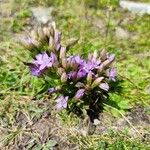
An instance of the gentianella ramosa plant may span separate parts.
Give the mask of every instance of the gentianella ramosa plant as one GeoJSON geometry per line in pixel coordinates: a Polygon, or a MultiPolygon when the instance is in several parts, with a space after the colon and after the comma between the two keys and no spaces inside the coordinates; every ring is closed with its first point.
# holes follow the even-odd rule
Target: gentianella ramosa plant
{"type": "Polygon", "coordinates": [[[58,110],[66,109],[72,112],[75,108],[87,110],[88,115],[91,116],[97,107],[101,109],[102,103],[106,99],[111,85],[116,79],[116,69],[112,67],[112,63],[114,62],[115,56],[114,54],[109,54],[104,50],[100,51],[95,51],[94,53],[90,53],[87,58],[84,58],[80,55],[70,55],[66,52],[68,52],[71,44],[66,46],[62,45],[61,38],[61,34],[56,28],[55,23],[45,26],[39,27],[35,30],[31,31],[26,37],[21,38],[21,42],[24,47],[30,50],[33,60],[29,63],[25,63],[28,65],[32,75],[37,77],[47,79],[45,78],[50,78],[53,83],[53,87],[49,87],[48,92],[51,95],[55,95],[56,99],[56,103],[55,108],[58,110]]]}

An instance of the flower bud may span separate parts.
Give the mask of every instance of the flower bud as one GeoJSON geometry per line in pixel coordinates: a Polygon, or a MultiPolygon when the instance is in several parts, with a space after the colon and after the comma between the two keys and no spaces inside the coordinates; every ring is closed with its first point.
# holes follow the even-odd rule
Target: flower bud
{"type": "Polygon", "coordinates": [[[37,47],[40,47],[41,45],[41,43],[36,40],[33,40],[33,44],[37,47]]]}
{"type": "Polygon", "coordinates": [[[57,57],[52,51],[51,53],[51,57],[52,63],[54,67],[58,66],[59,62],[58,63],[57,57]]]}
{"type": "Polygon", "coordinates": [[[75,87],[79,88],[83,88],[85,85],[83,83],[79,82],[77,82],[75,86],[75,87]]]}
{"type": "Polygon", "coordinates": [[[110,63],[110,61],[108,59],[106,60],[102,63],[103,67],[104,68],[108,67],[110,63]]]}
{"type": "Polygon", "coordinates": [[[35,48],[35,44],[32,42],[34,42],[32,38],[28,37],[21,37],[23,38],[19,38],[21,39],[19,40],[21,44],[25,47],[30,50],[30,49],[35,48]]]}
{"type": "Polygon", "coordinates": [[[87,76],[87,84],[90,85],[91,85],[92,81],[92,72],[90,71],[87,76]]]}
{"type": "Polygon", "coordinates": [[[77,76],[77,72],[75,71],[70,71],[68,74],[68,78],[74,80],[76,80],[77,76]]]}
{"type": "Polygon", "coordinates": [[[46,38],[44,34],[43,30],[40,26],[38,29],[38,33],[39,39],[40,40],[42,41],[46,39],[46,38]]]}
{"type": "Polygon", "coordinates": [[[85,89],[79,89],[76,93],[75,97],[73,97],[77,100],[81,99],[84,95],[85,93],[85,89]]]}
{"type": "Polygon", "coordinates": [[[31,34],[31,38],[37,40],[38,38],[38,33],[34,30],[32,30],[30,36],[31,34]]]}
{"type": "Polygon", "coordinates": [[[100,59],[103,61],[105,61],[107,57],[106,52],[106,51],[107,50],[103,49],[100,54],[100,59]]]}
{"type": "Polygon", "coordinates": [[[99,86],[100,88],[106,91],[110,90],[109,89],[109,85],[106,83],[101,83],[99,86]]]}
{"type": "Polygon", "coordinates": [[[48,27],[44,27],[43,30],[44,35],[48,37],[48,39],[51,35],[51,32],[49,28],[48,27]]]}
{"type": "Polygon", "coordinates": [[[115,79],[117,75],[117,71],[116,68],[112,68],[108,70],[108,74],[109,80],[115,81],[117,79],[115,79]]]}
{"type": "Polygon", "coordinates": [[[54,30],[56,30],[56,23],[54,21],[50,23],[51,28],[54,30]]]}
{"type": "Polygon", "coordinates": [[[66,49],[70,49],[69,48],[77,43],[79,39],[77,38],[73,38],[69,39],[65,44],[66,46],[67,44],[66,49]]]}
{"type": "Polygon", "coordinates": [[[49,47],[52,51],[54,48],[54,40],[52,36],[50,36],[49,39],[49,47]]]}
{"type": "Polygon", "coordinates": [[[59,58],[61,59],[65,58],[66,54],[66,47],[64,47],[62,46],[60,50],[60,53],[59,58]]]}
{"type": "Polygon", "coordinates": [[[66,72],[64,72],[61,76],[61,82],[65,83],[66,82],[68,77],[67,76],[66,72]]]}
{"type": "Polygon", "coordinates": [[[111,64],[115,59],[115,54],[111,54],[108,59],[111,64]]]}
{"type": "Polygon", "coordinates": [[[104,71],[102,70],[106,68],[109,67],[110,64],[114,61],[115,57],[113,54],[112,56],[111,56],[101,64],[98,70],[98,72],[104,71]]]}
{"type": "Polygon", "coordinates": [[[91,86],[92,89],[99,85],[104,78],[105,77],[100,77],[95,80],[94,81],[91,86]]]}
{"type": "Polygon", "coordinates": [[[98,56],[98,54],[96,50],[95,50],[93,54],[93,57],[96,59],[98,56]]]}
{"type": "Polygon", "coordinates": [[[61,75],[66,71],[62,68],[58,68],[57,72],[59,76],[60,75],[61,75]]]}
{"type": "Polygon", "coordinates": [[[54,33],[54,37],[55,45],[56,45],[60,44],[61,38],[61,33],[57,30],[56,29],[54,33]]]}
{"type": "Polygon", "coordinates": [[[63,58],[62,60],[62,64],[63,68],[67,68],[68,67],[68,63],[66,58],[63,58]]]}
{"type": "Polygon", "coordinates": [[[76,69],[78,67],[78,63],[76,61],[74,56],[70,56],[68,59],[68,66],[74,69],[76,69]]]}
{"type": "Polygon", "coordinates": [[[88,55],[88,60],[91,60],[92,58],[92,54],[90,52],[88,55]]]}

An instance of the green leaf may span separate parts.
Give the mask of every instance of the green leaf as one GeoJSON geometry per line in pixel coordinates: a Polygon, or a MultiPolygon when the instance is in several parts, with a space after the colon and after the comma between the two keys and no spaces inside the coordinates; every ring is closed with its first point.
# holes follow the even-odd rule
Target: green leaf
{"type": "Polygon", "coordinates": [[[46,143],[45,148],[47,148],[43,150],[46,150],[48,148],[52,148],[52,147],[56,146],[57,142],[58,141],[52,140],[50,140],[46,143]]]}
{"type": "Polygon", "coordinates": [[[120,108],[121,109],[130,109],[132,107],[130,106],[128,101],[122,100],[124,101],[120,101],[118,104],[118,105],[120,108]]]}

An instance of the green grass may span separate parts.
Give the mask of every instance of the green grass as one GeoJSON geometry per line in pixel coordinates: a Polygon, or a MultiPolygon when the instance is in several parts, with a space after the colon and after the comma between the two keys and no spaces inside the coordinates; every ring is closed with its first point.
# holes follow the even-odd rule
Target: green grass
{"type": "Polygon", "coordinates": [[[127,119],[126,116],[130,111],[130,109],[138,105],[143,107],[148,110],[150,95],[148,90],[150,87],[149,79],[150,70],[149,53],[150,43],[149,36],[150,26],[149,22],[150,16],[146,15],[140,16],[121,10],[118,6],[118,1],[108,1],[104,0],[99,2],[88,0],[83,1],[75,0],[58,0],[54,1],[48,0],[39,0],[35,1],[23,0],[11,0],[6,3],[2,3],[3,11],[0,20],[0,84],[0,133],[2,133],[2,137],[0,137],[1,149],[13,147],[16,143],[14,141],[21,141],[21,139],[25,133],[31,134],[29,129],[40,120],[45,112],[50,111],[52,115],[56,119],[54,122],[54,130],[56,124],[57,132],[51,133],[47,141],[43,145],[36,139],[40,138],[36,134],[31,136],[36,141],[31,141],[27,149],[33,144],[37,142],[36,146],[32,149],[38,150],[41,146],[45,150],[49,142],[52,146],[56,145],[50,141],[55,139],[58,145],[64,140],[65,144],[72,145],[78,149],[105,150],[148,150],[148,140],[144,140],[138,133],[135,133],[135,137],[132,137],[131,131],[140,129],[141,134],[144,135],[150,130],[146,125],[140,124],[138,126],[129,121],[129,126],[125,126],[130,131],[126,133],[125,129],[121,131],[119,130],[112,132],[113,122],[117,119],[114,117],[121,117],[127,119]],[[108,131],[105,134],[98,131],[93,135],[84,135],[84,130],[87,125],[82,119],[70,114],[68,115],[66,111],[57,114],[53,108],[54,104],[53,100],[49,98],[45,91],[46,90],[45,81],[32,77],[29,72],[28,68],[22,62],[30,60],[29,52],[22,48],[15,40],[16,35],[22,33],[30,25],[26,23],[31,19],[32,14],[28,8],[35,6],[52,6],[56,7],[53,16],[60,31],[62,31],[64,41],[73,37],[79,37],[79,42],[69,52],[74,54],[79,53],[84,56],[96,49],[105,49],[116,54],[116,64],[119,74],[118,78],[124,81],[119,83],[120,89],[110,95],[110,100],[105,106],[104,118],[102,126],[106,127],[108,131]],[[128,31],[132,35],[130,39],[118,39],[115,35],[115,29],[119,26],[128,31]],[[32,125],[31,127],[23,124],[18,125],[17,116],[21,111],[27,118],[27,123],[32,125]],[[97,26],[99,20],[103,25],[101,29],[97,26]],[[107,115],[109,116],[110,120],[107,120],[107,115]],[[57,136],[58,133],[58,138],[52,136],[57,136]]]}

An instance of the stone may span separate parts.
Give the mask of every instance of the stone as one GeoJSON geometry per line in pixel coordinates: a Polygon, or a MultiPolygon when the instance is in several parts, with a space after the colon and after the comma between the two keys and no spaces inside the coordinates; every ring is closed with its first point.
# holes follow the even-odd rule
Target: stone
{"type": "Polygon", "coordinates": [[[124,28],[118,27],[117,26],[115,33],[116,33],[116,37],[119,39],[123,39],[126,40],[130,38],[130,33],[126,30],[122,29],[124,28]]]}
{"type": "Polygon", "coordinates": [[[45,23],[50,22],[54,21],[53,20],[52,17],[51,13],[52,15],[53,7],[45,8],[47,7],[33,7],[30,9],[32,13],[35,20],[39,23],[47,24],[45,23]]]}
{"type": "Polygon", "coordinates": [[[150,14],[150,4],[147,3],[135,2],[124,0],[120,0],[120,7],[123,7],[121,8],[126,9],[134,13],[141,15],[146,14],[150,14]]]}

